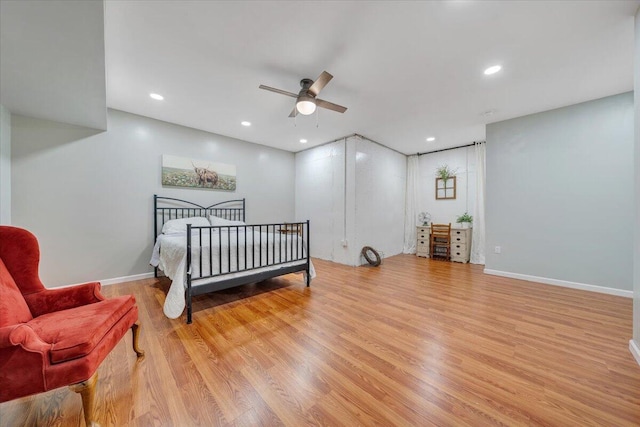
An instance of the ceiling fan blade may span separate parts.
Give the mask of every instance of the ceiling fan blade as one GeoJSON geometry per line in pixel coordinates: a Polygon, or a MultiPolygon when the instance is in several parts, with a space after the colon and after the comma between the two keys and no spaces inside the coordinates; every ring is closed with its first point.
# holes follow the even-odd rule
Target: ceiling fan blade
{"type": "Polygon", "coordinates": [[[322,89],[326,86],[333,77],[332,75],[325,71],[322,72],[322,73],[314,82],[309,88],[308,91],[312,93],[316,97],[322,89]]]}
{"type": "Polygon", "coordinates": [[[274,92],[280,94],[296,98],[298,97],[298,94],[295,94],[290,92],[275,88],[263,85],[260,85],[259,88],[262,89],[274,92]]]}
{"type": "Polygon", "coordinates": [[[344,113],[347,109],[347,108],[327,101],[320,99],[316,99],[316,103],[317,107],[320,107],[331,110],[341,113],[344,113]]]}
{"type": "Polygon", "coordinates": [[[297,114],[297,109],[294,105],[294,107],[289,116],[288,117],[292,118],[296,116],[297,114]]]}

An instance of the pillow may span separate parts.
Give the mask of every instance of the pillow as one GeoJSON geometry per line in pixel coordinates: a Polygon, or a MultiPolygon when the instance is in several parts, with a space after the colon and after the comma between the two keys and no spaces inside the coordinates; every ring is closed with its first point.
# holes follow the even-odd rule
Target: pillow
{"type": "Polygon", "coordinates": [[[186,233],[186,225],[190,224],[194,226],[204,226],[208,227],[210,225],[206,218],[202,217],[192,217],[190,218],[183,218],[171,220],[165,222],[162,228],[162,234],[186,233]]]}
{"type": "Polygon", "coordinates": [[[231,226],[246,225],[246,223],[242,221],[240,221],[230,220],[218,217],[212,215],[212,216],[209,217],[211,225],[214,226],[231,226]]]}

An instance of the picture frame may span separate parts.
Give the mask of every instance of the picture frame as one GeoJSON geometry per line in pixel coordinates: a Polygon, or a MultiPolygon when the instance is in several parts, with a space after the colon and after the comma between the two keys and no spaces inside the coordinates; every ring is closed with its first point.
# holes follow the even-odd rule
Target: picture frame
{"type": "Polygon", "coordinates": [[[236,166],[228,164],[207,160],[195,159],[170,155],[162,155],[162,185],[166,186],[190,188],[215,190],[232,191],[236,191],[236,166]]]}
{"type": "Polygon", "coordinates": [[[456,199],[456,175],[445,180],[441,178],[436,178],[435,185],[435,196],[436,200],[449,200],[456,199]]]}

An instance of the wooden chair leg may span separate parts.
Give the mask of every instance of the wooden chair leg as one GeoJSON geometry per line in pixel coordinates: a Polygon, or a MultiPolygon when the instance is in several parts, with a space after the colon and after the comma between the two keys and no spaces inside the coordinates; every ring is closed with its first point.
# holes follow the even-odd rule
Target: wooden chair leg
{"type": "Polygon", "coordinates": [[[94,411],[95,389],[98,375],[96,371],[88,380],[75,384],[69,386],[70,389],[75,392],[81,394],[85,423],[87,427],[99,427],[99,424],[93,420],[94,416],[94,411]]]}
{"type": "Polygon", "coordinates": [[[137,322],[132,325],[131,330],[132,328],[133,344],[133,348],[138,358],[144,357],[144,352],[139,346],[139,342],[140,326],[138,322],[137,322]]]}

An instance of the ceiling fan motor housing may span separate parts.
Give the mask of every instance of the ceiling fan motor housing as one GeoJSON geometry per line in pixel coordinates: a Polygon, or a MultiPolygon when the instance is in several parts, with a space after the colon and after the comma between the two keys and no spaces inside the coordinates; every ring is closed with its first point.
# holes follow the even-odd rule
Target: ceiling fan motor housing
{"type": "Polygon", "coordinates": [[[333,76],[325,71],[323,71],[319,77],[314,81],[308,78],[304,78],[300,80],[301,89],[297,95],[287,91],[263,85],[260,85],[259,88],[295,98],[296,98],[296,106],[288,117],[294,117],[299,113],[305,115],[309,115],[316,111],[316,107],[320,107],[341,113],[345,112],[348,108],[317,98],[318,93],[329,83],[333,76]]]}

